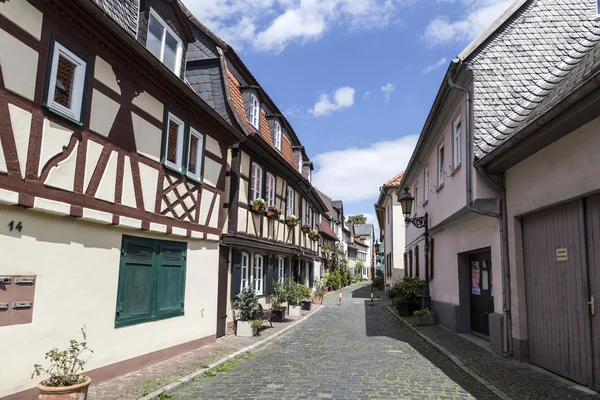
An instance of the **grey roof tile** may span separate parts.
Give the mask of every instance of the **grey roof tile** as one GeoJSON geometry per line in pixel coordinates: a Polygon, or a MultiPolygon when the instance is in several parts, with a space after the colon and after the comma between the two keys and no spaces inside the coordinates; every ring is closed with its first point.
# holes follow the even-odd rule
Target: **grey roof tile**
{"type": "Polygon", "coordinates": [[[133,37],[137,37],[138,16],[140,4],[139,0],[93,0],[99,6],[116,22],[133,37]]]}

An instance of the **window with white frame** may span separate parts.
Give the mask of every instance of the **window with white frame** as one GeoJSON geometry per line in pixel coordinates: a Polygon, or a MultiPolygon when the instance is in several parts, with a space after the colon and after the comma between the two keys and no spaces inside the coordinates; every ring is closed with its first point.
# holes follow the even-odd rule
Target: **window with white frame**
{"type": "Polygon", "coordinates": [[[168,122],[166,135],[165,158],[165,164],[170,167],[178,171],[182,171],[183,148],[185,125],[181,119],[170,113],[168,115],[168,122]]]}
{"type": "Polygon", "coordinates": [[[271,174],[267,172],[266,179],[266,197],[267,205],[270,206],[275,205],[276,194],[276,181],[275,177],[271,174]]]}
{"type": "Polygon", "coordinates": [[[444,145],[443,143],[438,147],[437,164],[437,187],[440,188],[443,186],[445,178],[444,167],[444,145]]]}
{"type": "Polygon", "coordinates": [[[429,169],[427,166],[424,170],[424,191],[423,196],[424,202],[427,202],[428,200],[429,188],[429,169]]]}
{"type": "Polygon", "coordinates": [[[252,94],[251,93],[250,98],[249,121],[254,128],[258,130],[259,129],[260,111],[260,104],[256,95],[252,94]]]}
{"type": "Polygon", "coordinates": [[[413,208],[413,212],[416,216],[417,212],[418,202],[418,185],[415,184],[414,189],[414,197],[413,208]]]}
{"type": "Polygon", "coordinates": [[[285,262],[283,257],[278,257],[278,279],[279,283],[283,283],[285,278],[285,262]]]}
{"type": "Polygon", "coordinates": [[[264,259],[262,255],[256,254],[254,257],[254,279],[256,294],[261,296],[263,292],[263,285],[264,267],[263,263],[264,259]]]}
{"type": "Polygon", "coordinates": [[[263,172],[262,168],[255,163],[252,163],[251,189],[251,196],[250,201],[253,201],[257,199],[262,198],[262,186],[263,172]]]}
{"type": "Polygon", "coordinates": [[[306,209],[306,200],[303,198],[301,202],[301,221],[302,225],[304,225],[308,223],[307,221],[306,214],[307,210],[306,209]]]}
{"type": "Polygon", "coordinates": [[[187,175],[192,178],[196,180],[201,180],[202,176],[202,160],[203,148],[204,142],[203,135],[196,130],[190,127],[190,133],[189,137],[187,161],[187,175]]]}
{"type": "Polygon", "coordinates": [[[295,215],[295,193],[293,187],[289,186],[288,185],[287,192],[287,201],[286,206],[287,210],[287,216],[294,215],[295,215]]]}
{"type": "Polygon", "coordinates": [[[462,121],[460,115],[455,121],[453,125],[453,168],[456,169],[461,163],[461,157],[462,135],[462,121]]]}
{"type": "Polygon", "coordinates": [[[248,287],[249,285],[249,254],[242,251],[241,256],[241,277],[240,281],[241,283],[240,287],[240,291],[248,287]]]}
{"type": "Polygon", "coordinates": [[[182,42],[178,36],[168,26],[152,8],[150,11],[146,44],[147,49],[173,72],[178,76],[180,76],[182,53],[182,42]]]}
{"type": "Polygon", "coordinates": [[[281,151],[282,147],[282,129],[280,123],[277,121],[275,121],[274,126],[274,146],[275,146],[277,150],[281,151]]]}
{"type": "Polygon", "coordinates": [[[86,81],[86,75],[87,63],[60,43],[54,42],[52,54],[50,73],[48,80],[49,83],[47,88],[45,104],[48,108],[65,116],[79,123],[82,121],[82,113],[83,99],[86,81]]]}

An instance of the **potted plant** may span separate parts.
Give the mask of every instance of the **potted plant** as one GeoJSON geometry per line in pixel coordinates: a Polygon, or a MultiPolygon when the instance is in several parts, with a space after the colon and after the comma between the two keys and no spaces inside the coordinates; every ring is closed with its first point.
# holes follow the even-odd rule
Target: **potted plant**
{"type": "Polygon", "coordinates": [[[395,292],[394,301],[400,315],[405,316],[411,316],[418,308],[419,301],[423,293],[424,281],[416,277],[404,277],[404,278],[396,282],[391,292],[395,292]]]}
{"type": "Polygon", "coordinates": [[[236,311],[236,322],[237,320],[236,336],[251,337],[256,335],[257,328],[252,323],[258,311],[258,299],[253,285],[245,288],[238,294],[234,303],[234,308],[236,311]]]}
{"type": "Polygon", "coordinates": [[[293,226],[291,227],[298,225],[299,221],[299,219],[294,215],[288,215],[286,218],[286,224],[289,226],[293,226]]]}
{"type": "Polygon", "coordinates": [[[303,285],[299,285],[301,286],[300,291],[301,291],[302,307],[303,310],[310,311],[312,307],[312,291],[310,287],[303,285]]]}
{"type": "Polygon", "coordinates": [[[271,297],[271,301],[272,303],[271,307],[273,313],[272,322],[284,322],[285,316],[285,311],[286,307],[281,304],[286,301],[286,289],[285,285],[279,282],[275,282],[273,286],[271,297]]]}
{"type": "Polygon", "coordinates": [[[435,314],[432,312],[427,308],[423,309],[422,309],[414,311],[413,315],[417,318],[417,325],[419,326],[423,326],[434,325],[435,323],[435,314]]]}
{"type": "Polygon", "coordinates": [[[286,300],[288,304],[288,315],[291,317],[297,317],[301,316],[301,307],[300,303],[303,298],[303,289],[304,285],[297,283],[290,279],[288,279],[285,284],[286,288],[285,290],[286,294],[286,300]]]}
{"type": "Polygon", "coordinates": [[[308,224],[304,224],[301,229],[303,233],[309,233],[311,230],[310,226],[308,224]]]}
{"type": "Polygon", "coordinates": [[[277,219],[279,218],[281,214],[281,210],[276,206],[272,205],[267,208],[267,217],[277,219]]]}
{"type": "Polygon", "coordinates": [[[309,234],[309,238],[313,240],[314,241],[318,241],[320,237],[319,232],[315,230],[311,230],[307,233],[309,234]]]}
{"type": "Polygon", "coordinates": [[[56,347],[46,353],[45,359],[50,361],[50,365],[47,369],[36,363],[31,378],[44,374],[48,374],[51,376],[38,384],[39,398],[46,400],[83,400],[87,399],[87,394],[91,379],[87,376],[79,374],[88,360],[80,357],[86,352],[94,353],[87,347],[87,343],[74,340],[70,340],[70,346],[65,350],[59,351],[56,347]]]}
{"type": "Polygon", "coordinates": [[[262,212],[266,210],[267,204],[265,200],[261,198],[257,198],[259,199],[255,199],[252,203],[252,210],[256,212],[262,212]]]}
{"type": "Polygon", "coordinates": [[[321,280],[317,279],[315,282],[315,289],[313,297],[313,303],[316,304],[322,304],[323,298],[325,294],[325,290],[323,289],[324,287],[321,280]]]}

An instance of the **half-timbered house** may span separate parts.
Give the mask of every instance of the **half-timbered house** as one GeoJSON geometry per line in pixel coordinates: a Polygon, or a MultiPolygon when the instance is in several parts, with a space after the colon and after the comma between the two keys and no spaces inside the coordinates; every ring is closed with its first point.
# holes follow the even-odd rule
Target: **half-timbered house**
{"type": "Polygon", "coordinates": [[[191,27],[196,39],[193,50],[188,51],[186,77],[198,94],[205,99],[227,120],[246,135],[247,139],[229,151],[227,165],[227,192],[225,203],[219,287],[219,334],[225,334],[227,324],[231,327],[234,321],[232,307],[233,298],[245,287],[253,284],[263,305],[270,301],[269,296],[273,282],[282,281],[289,276],[311,287],[315,276],[320,276],[320,250],[318,237],[303,233],[303,229],[317,232],[321,214],[327,210],[311,183],[312,165],[291,125],[232,48],[190,15],[192,22],[191,27]],[[253,203],[260,199],[264,200],[266,209],[253,210],[253,203]],[[287,223],[288,217],[298,217],[299,223],[291,225],[287,223]]]}
{"type": "MultiPolygon", "coordinates": [[[[0,395],[13,399],[32,399],[31,367],[52,347],[65,347],[70,339],[81,339],[82,331],[94,353],[87,366],[96,382],[213,341],[216,336],[219,241],[223,225],[222,204],[230,201],[225,195],[228,148],[246,137],[193,91],[185,81],[187,48],[196,40],[177,1],[161,0],[126,1],[98,0],[0,0],[0,255],[0,336],[4,345],[0,347],[3,370],[0,374],[0,395]]],[[[313,255],[314,248],[285,245],[289,233],[269,220],[241,212],[236,218],[248,233],[281,238],[282,255],[299,257],[300,248],[313,255]]],[[[252,161],[277,174],[277,200],[288,190],[283,180],[292,182],[300,198],[305,180],[292,168],[278,168],[264,151],[259,158],[252,155],[252,161]]],[[[248,151],[240,150],[234,162],[240,177],[250,177],[248,151]]],[[[302,236],[294,230],[292,237],[298,245],[302,236]]],[[[242,209],[246,194],[234,203],[242,209]]],[[[301,195],[311,200],[309,191],[301,195]]]]}

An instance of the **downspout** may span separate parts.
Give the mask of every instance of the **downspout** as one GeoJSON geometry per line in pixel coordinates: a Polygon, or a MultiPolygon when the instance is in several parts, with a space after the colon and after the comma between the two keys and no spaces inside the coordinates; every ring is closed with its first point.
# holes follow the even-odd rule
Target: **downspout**
{"type": "MultiPolygon", "coordinates": [[[[453,81],[452,76],[449,76],[447,82],[450,88],[465,93],[465,137],[466,179],[466,203],[468,211],[482,215],[498,219],[500,227],[501,263],[501,274],[503,278],[502,292],[503,308],[502,350],[503,354],[509,354],[509,333],[510,297],[510,272],[506,265],[508,258],[508,254],[506,224],[506,192],[503,186],[499,186],[502,194],[500,199],[501,213],[496,213],[473,206],[472,171],[472,147],[471,138],[472,134],[471,129],[471,94],[469,89],[458,85],[453,81]]],[[[452,63],[458,66],[461,60],[455,58],[452,63]]]]}

